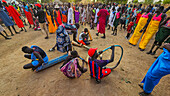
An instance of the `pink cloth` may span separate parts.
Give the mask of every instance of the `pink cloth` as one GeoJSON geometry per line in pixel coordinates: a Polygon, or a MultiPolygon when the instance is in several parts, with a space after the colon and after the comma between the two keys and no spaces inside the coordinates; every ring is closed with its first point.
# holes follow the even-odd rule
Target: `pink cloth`
{"type": "Polygon", "coordinates": [[[142,17],[147,18],[149,18],[150,11],[147,15],[146,13],[147,12],[143,13],[142,17]],[[146,15],[145,16],[145,14],[146,14],[146,15]]]}
{"type": "Polygon", "coordinates": [[[152,19],[156,21],[161,21],[162,17],[161,18],[162,14],[162,12],[157,18],[156,15],[157,15],[156,13],[152,19]]]}
{"type": "Polygon", "coordinates": [[[119,12],[117,13],[116,14],[116,19],[120,18],[120,12],[119,12]]]}
{"type": "Polygon", "coordinates": [[[98,22],[97,27],[98,33],[99,31],[99,24],[98,22]]]}

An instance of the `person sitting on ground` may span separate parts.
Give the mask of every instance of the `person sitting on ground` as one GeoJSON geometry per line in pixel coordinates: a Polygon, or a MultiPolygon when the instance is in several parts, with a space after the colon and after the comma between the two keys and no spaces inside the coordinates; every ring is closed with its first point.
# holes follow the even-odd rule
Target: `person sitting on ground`
{"type": "MultiPolygon", "coordinates": [[[[68,56],[61,67],[60,68],[60,69],[65,65],[71,60],[77,58],[79,58],[78,52],[76,51],[71,51],[71,55],[68,56]]],[[[84,73],[88,70],[87,69],[86,67],[85,69],[83,64],[82,67],[79,65],[79,62],[77,62],[77,68],[82,72],[80,73],[84,73]]],[[[85,62],[84,60],[83,62],[85,62]]]]}
{"type": "Polygon", "coordinates": [[[78,42],[79,42],[84,45],[89,45],[90,43],[88,40],[88,29],[86,28],[85,27],[84,32],[80,33],[78,42]]]}
{"type": "Polygon", "coordinates": [[[57,47],[57,51],[58,50],[64,53],[64,52],[68,51],[66,52],[71,51],[72,51],[71,43],[70,39],[69,34],[73,34],[73,41],[78,42],[76,43],[80,44],[77,40],[76,38],[78,33],[79,25],[78,23],[77,23],[73,25],[67,24],[61,24],[56,31],[56,36],[57,34],[56,39],[56,43],[54,47],[49,50],[50,52],[55,50],[55,47],[57,47]]]}
{"type": "Polygon", "coordinates": [[[43,64],[43,63],[47,63],[48,61],[48,57],[46,53],[39,47],[34,45],[33,44],[30,48],[27,46],[22,47],[22,51],[25,53],[28,53],[24,55],[24,57],[32,60],[32,62],[23,66],[24,69],[28,69],[32,68],[33,71],[43,64]]]}
{"type": "Polygon", "coordinates": [[[164,47],[163,49],[164,51],[156,60],[149,69],[146,75],[141,83],[145,83],[143,85],[141,84],[138,85],[145,91],[139,93],[140,96],[150,96],[150,95],[154,88],[159,82],[162,77],[167,75],[170,74],[170,43],[165,43],[163,47],[164,47]]]}
{"type": "MultiPolygon", "coordinates": [[[[97,54],[101,53],[99,54],[103,53],[103,51],[99,51],[99,53],[97,53],[97,49],[99,48],[90,48],[88,52],[89,57],[90,56],[88,60],[90,66],[93,66],[95,64],[96,64],[101,68],[102,68],[108,64],[114,61],[114,46],[111,47],[112,53],[110,60],[97,60],[97,59],[99,55],[97,54]]],[[[111,69],[109,68],[105,68],[107,69],[102,69],[102,77],[99,78],[102,78],[107,76],[111,73],[111,69]]],[[[94,73],[91,71],[95,71],[90,67],[91,73],[94,73]]],[[[92,74],[91,75],[92,77],[92,74]]]]}

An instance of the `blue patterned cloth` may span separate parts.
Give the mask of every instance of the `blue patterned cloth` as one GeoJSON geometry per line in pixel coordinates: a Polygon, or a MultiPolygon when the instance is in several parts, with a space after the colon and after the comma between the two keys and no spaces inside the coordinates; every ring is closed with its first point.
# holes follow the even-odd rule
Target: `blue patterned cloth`
{"type": "Polygon", "coordinates": [[[57,50],[64,53],[64,52],[68,51],[68,45],[72,43],[71,42],[70,39],[69,34],[71,34],[71,32],[66,32],[69,30],[76,30],[77,32],[77,29],[75,25],[65,24],[61,24],[63,25],[60,25],[56,31],[56,36],[57,50]]]}

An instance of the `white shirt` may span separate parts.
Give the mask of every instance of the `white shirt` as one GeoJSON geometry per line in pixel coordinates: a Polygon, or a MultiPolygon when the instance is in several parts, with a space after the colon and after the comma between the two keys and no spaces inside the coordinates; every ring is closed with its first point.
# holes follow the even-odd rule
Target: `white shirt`
{"type": "Polygon", "coordinates": [[[80,32],[79,39],[79,40],[83,40],[82,36],[84,33],[83,31],[81,34],[80,32]]]}
{"type": "Polygon", "coordinates": [[[69,24],[73,24],[73,10],[74,9],[70,8],[68,10],[68,22],[67,23],[69,24]],[[69,23],[70,19],[71,21],[71,23],[69,23]]]}

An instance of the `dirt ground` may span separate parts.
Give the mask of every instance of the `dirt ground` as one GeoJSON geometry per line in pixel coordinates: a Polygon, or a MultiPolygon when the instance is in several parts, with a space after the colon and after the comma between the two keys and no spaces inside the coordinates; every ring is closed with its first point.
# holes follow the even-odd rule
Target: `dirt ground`
{"type": "MultiPolygon", "coordinates": [[[[154,56],[147,55],[146,53],[150,48],[152,44],[154,39],[152,39],[144,52],[139,51],[138,46],[134,47],[128,44],[128,40],[125,37],[127,33],[126,31],[118,31],[118,35],[114,36],[110,35],[112,31],[106,31],[106,39],[101,39],[101,38],[94,35],[98,31],[95,29],[90,31],[93,37],[93,41],[91,43],[90,47],[97,47],[101,50],[106,48],[111,45],[118,44],[122,46],[124,50],[124,55],[122,60],[119,66],[107,77],[102,79],[102,81],[100,84],[96,84],[95,80],[90,78],[89,74],[89,70],[78,79],[70,79],[63,75],[63,74],[59,69],[62,63],[56,65],[52,67],[38,73],[33,72],[30,70],[24,70],[23,67],[24,64],[30,63],[30,60],[24,59],[24,53],[20,50],[24,46],[28,46],[35,45],[39,46],[46,51],[46,52],[50,60],[64,54],[58,51],[50,52],[47,51],[55,44],[55,34],[50,34],[50,38],[47,40],[43,38],[46,36],[39,31],[34,31],[27,26],[28,32],[21,32],[21,34],[13,36],[11,40],[6,40],[2,37],[0,37],[0,70],[0,96],[138,96],[138,92],[142,91],[138,85],[142,80],[150,66],[155,61],[154,56]]],[[[162,78],[159,83],[154,89],[151,96],[170,96],[170,77],[169,75],[162,78]]],[[[79,52],[80,57],[87,58],[87,50],[84,48],[73,47],[79,52]]],[[[116,55],[115,62],[108,65],[108,66],[112,66],[118,59],[120,55],[120,50],[116,48],[116,55]]],[[[104,59],[109,59],[111,54],[109,53],[112,51],[108,51],[102,54],[104,59]]],[[[155,56],[159,55],[163,50],[159,50],[155,56]]],[[[83,29],[82,25],[79,30],[79,34],[83,29]]]]}

